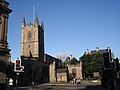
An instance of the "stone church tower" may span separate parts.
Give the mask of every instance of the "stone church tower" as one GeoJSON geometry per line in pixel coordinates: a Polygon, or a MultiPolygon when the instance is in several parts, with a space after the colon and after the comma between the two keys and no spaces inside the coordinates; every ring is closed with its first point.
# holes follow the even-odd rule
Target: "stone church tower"
{"type": "Polygon", "coordinates": [[[23,17],[22,24],[22,32],[21,47],[21,56],[28,57],[34,57],[39,58],[37,59],[43,62],[44,60],[44,28],[43,21],[41,25],[39,25],[38,16],[36,16],[36,18],[34,22],[35,23],[32,23],[26,24],[25,19],[25,17],[23,17]]]}
{"type": "Polygon", "coordinates": [[[7,37],[8,31],[8,21],[9,15],[12,11],[12,10],[8,8],[9,3],[3,0],[0,0],[0,61],[2,61],[6,63],[8,63],[10,60],[10,49],[8,47],[7,37]]]}

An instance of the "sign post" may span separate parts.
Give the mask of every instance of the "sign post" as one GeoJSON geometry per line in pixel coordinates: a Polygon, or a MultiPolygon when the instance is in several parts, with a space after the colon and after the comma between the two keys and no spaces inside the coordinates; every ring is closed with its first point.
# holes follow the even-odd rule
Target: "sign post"
{"type": "Polygon", "coordinates": [[[19,73],[16,73],[16,90],[18,90],[18,79],[19,73]]]}

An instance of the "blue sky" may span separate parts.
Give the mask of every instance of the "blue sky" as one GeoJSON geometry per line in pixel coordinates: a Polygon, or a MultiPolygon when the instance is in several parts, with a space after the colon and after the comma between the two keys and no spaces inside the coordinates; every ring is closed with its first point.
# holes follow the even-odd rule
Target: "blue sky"
{"type": "Polygon", "coordinates": [[[18,57],[20,56],[20,51],[21,45],[20,47],[21,39],[21,27],[22,17],[25,16],[27,24],[28,23],[33,22],[33,6],[35,6],[35,14],[38,15],[40,25],[43,20],[45,27],[45,52],[51,55],[56,56],[63,58],[63,57],[71,54],[72,55],[78,59],[84,53],[86,49],[89,49],[89,51],[93,50],[97,47],[99,47],[99,49],[103,49],[109,47],[113,50],[112,51],[115,55],[115,57],[119,57],[120,59],[120,41],[119,37],[120,33],[120,0],[7,0],[10,4],[9,6],[13,11],[9,16],[8,38],[9,46],[11,49],[11,59],[13,60],[18,57]]]}

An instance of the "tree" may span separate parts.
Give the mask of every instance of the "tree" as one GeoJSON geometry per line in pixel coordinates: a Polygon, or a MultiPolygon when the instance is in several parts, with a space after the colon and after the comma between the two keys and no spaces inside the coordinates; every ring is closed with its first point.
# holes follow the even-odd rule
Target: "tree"
{"type": "Polygon", "coordinates": [[[114,59],[115,58],[114,53],[111,53],[111,58],[114,59]]]}
{"type": "Polygon", "coordinates": [[[83,75],[85,77],[83,78],[90,77],[92,72],[90,71],[92,71],[91,68],[92,55],[88,54],[87,55],[85,54],[81,57],[80,56],[80,60],[82,61],[83,75]]]}
{"type": "Polygon", "coordinates": [[[102,70],[102,54],[98,52],[97,53],[93,55],[92,60],[92,72],[101,72],[102,70]]]}
{"type": "Polygon", "coordinates": [[[80,59],[82,62],[83,74],[84,78],[90,77],[89,78],[93,76],[93,72],[101,72],[102,68],[102,54],[98,52],[97,53],[92,55],[90,54],[86,54],[88,55],[84,54],[84,55],[80,57],[80,59]]]}

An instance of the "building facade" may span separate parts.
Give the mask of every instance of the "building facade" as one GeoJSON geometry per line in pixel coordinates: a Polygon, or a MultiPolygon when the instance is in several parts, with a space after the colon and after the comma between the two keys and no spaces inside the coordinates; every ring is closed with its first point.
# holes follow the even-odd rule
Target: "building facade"
{"type": "Polygon", "coordinates": [[[57,82],[68,82],[68,68],[67,67],[63,67],[59,64],[58,66],[57,62],[54,61],[54,62],[49,65],[49,70],[50,82],[54,83],[57,82]]]}
{"type": "Polygon", "coordinates": [[[78,79],[83,79],[82,72],[82,62],[79,63],[75,65],[70,65],[69,63],[68,67],[69,75],[72,75],[73,78],[78,79]]]}
{"type": "Polygon", "coordinates": [[[11,51],[8,46],[8,41],[7,40],[8,32],[7,34],[8,30],[8,21],[9,15],[12,11],[12,10],[8,8],[9,4],[9,3],[4,0],[0,0],[0,90],[5,90],[6,86],[5,87],[6,83],[6,82],[8,75],[7,69],[9,64],[10,64],[10,51],[11,51]]]}
{"type": "Polygon", "coordinates": [[[57,76],[56,74],[57,78],[57,82],[62,82],[60,83],[65,82],[67,83],[68,81],[68,69],[66,68],[62,68],[64,69],[57,69],[57,76]]]}
{"type": "Polygon", "coordinates": [[[8,31],[8,21],[9,15],[12,11],[12,10],[8,8],[9,3],[3,0],[1,0],[0,3],[0,61],[2,61],[6,62],[6,63],[10,61],[10,50],[8,46],[8,42],[7,39],[8,33],[7,35],[8,31]]]}

